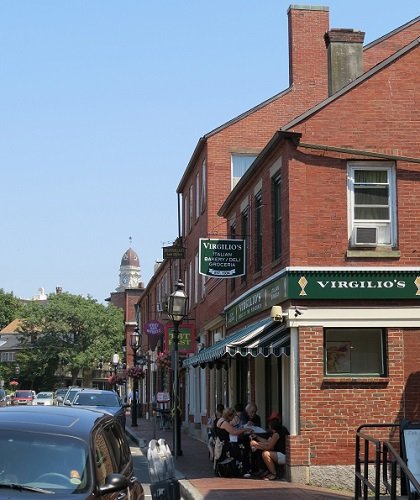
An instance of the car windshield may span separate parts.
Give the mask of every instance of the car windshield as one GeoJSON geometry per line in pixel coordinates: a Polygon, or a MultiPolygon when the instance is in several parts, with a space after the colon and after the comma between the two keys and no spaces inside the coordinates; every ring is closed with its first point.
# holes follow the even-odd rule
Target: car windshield
{"type": "Polygon", "coordinates": [[[15,392],[15,397],[22,398],[32,398],[33,396],[32,392],[28,390],[29,391],[25,391],[21,390],[15,392]]]}
{"type": "Polygon", "coordinates": [[[76,395],[80,390],[81,389],[76,389],[68,391],[66,398],[67,401],[73,402],[74,399],[76,395]]]}
{"type": "Polygon", "coordinates": [[[75,405],[91,406],[114,407],[119,407],[120,403],[118,398],[115,394],[111,394],[89,393],[85,392],[78,394],[73,403],[75,405]]]}
{"type": "Polygon", "coordinates": [[[90,485],[91,479],[88,457],[88,450],[84,442],[70,436],[55,436],[47,434],[21,431],[0,430],[0,485],[16,484],[66,493],[81,493],[87,490],[90,485]]]}
{"type": "Polygon", "coordinates": [[[42,392],[37,394],[37,399],[48,399],[52,398],[52,393],[50,392],[42,392]]]}

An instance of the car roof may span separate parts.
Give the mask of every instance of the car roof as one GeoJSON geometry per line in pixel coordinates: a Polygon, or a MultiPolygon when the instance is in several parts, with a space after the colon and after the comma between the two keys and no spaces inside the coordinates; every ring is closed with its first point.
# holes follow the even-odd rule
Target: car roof
{"type": "Polygon", "coordinates": [[[26,407],[13,406],[2,408],[0,412],[0,430],[14,430],[27,431],[27,430],[72,436],[81,438],[87,441],[91,430],[101,419],[105,419],[112,420],[108,413],[96,409],[55,406],[32,406],[26,407]]]}
{"type": "Polygon", "coordinates": [[[105,390],[93,388],[83,388],[79,391],[82,392],[86,392],[94,394],[110,394],[117,395],[117,393],[115,391],[111,390],[105,390]]]}

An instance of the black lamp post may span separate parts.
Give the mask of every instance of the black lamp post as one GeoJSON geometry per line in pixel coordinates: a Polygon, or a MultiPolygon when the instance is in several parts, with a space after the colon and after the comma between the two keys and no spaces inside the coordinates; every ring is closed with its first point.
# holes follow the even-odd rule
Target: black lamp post
{"type": "MultiPolygon", "coordinates": [[[[130,345],[133,352],[133,365],[136,366],[137,360],[137,352],[141,346],[141,337],[138,326],[131,334],[130,339],[130,345]]],[[[132,418],[132,422],[131,426],[133,427],[137,426],[137,379],[133,377],[133,389],[131,414],[132,418]]]]}
{"type": "Polygon", "coordinates": [[[188,311],[188,297],[184,291],[184,285],[180,279],[179,279],[176,286],[176,290],[169,296],[168,305],[168,317],[174,324],[172,344],[173,342],[173,354],[174,365],[173,369],[174,377],[174,385],[173,389],[174,397],[174,433],[173,440],[174,456],[177,457],[182,455],[181,443],[181,435],[180,430],[181,424],[179,402],[179,354],[178,350],[179,342],[179,325],[187,315],[188,311]]]}

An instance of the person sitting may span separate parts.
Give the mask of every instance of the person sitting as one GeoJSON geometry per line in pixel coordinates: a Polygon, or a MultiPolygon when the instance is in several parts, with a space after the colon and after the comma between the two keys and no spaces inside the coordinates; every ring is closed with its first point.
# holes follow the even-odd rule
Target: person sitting
{"type": "Polygon", "coordinates": [[[246,406],[241,418],[241,424],[244,426],[254,426],[261,427],[261,419],[257,412],[258,409],[255,403],[250,402],[246,406]]]}
{"type": "Polygon", "coordinates": [[[215,429],[217,422],[222,416],[224,408],[224,404],[217,404],[215,414],[213,418],[209,416],[208,423],[208,442],[209,458],[212,462],[214,458],[214,450],[215,440],[216,434],[215,429]]]}
{"type": "Polygon", "coordinates": [[[235,414],[231,422],[232,425],[237,428],[241,428],[242,426],[242,420],[243,408],[242,404],[239,403],[234,406],[235,414]]]}
{"type": "Polygon", "coordinates": [[[271,435],[268,439],[253,435],[250,444],[252,450],[261,452],[262,459],[267,469],[262,475],[265,480],[269,480],[271,481],[277,479],[277,475],[276,466],[286,464],[286,458],[285,452],[286,442],[286,437],[289,433],[287,429],[282,425],[280,418],[269,419],[269,428],[271,435]]]}
{"type": "Polygon", "coordinates": [[[217,421],[216,429],[217,435],[221,441],[228,443],[232,456],[241,464],[243,472],[243,477],[247,478],[251,477],[250,470],[250,455],[249,436],[250,430],[248,429],[234,427],[231,423],[235,416],[235,410],[232,408],[226,408],[223,412],[223,416],[217,421]]]}

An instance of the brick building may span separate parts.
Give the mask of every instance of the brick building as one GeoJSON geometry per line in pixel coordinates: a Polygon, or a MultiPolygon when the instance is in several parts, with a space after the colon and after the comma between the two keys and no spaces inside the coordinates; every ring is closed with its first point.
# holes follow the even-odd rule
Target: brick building
{"type": "Polygon", "coordinates": [[[289,29],[290,88],[207,134],[198,143],[177,189],[181,199],[182,225],[182,245],[187,249],[180,271],[190,298],[189,321],[195,321],[197,352],[182,362],[187,369],[183,417],[191,430],[205,436],[207,419],[219,401],[227,405],[255,400],[263,421],[271,410],[279,410],[291,434],[288,443],[288,475],[294,481],[352,486],[355,429],[362,423],[420,417],[417,400],[420,366],[415,354],[420,343],[420,260],[418,254],[419,230],[419,150],[418,91],[420,18],[415,19],[363,48],[364,33],[347,29],[329,29],[328,8],[291,6],[288,11],[289,29]],[[229,238],[246,240],[246,276],[229,280],[204,277],[199,272],[199,238],[229,238]]]}
{"type": "Polygon", "coordinates": [[[249,399],[255,399],[264,417],[272,409],[279,409],[291,433],[288,452],[289,476],[295,481],[351,486],[354,457],[354,438],[357,427],[366,422],[392,422],[420,417],[414,390],[418,389],[420,368],[413,346],[420,343],[420,261],[417,250],[420,233],[417,207],[419,164],[418,80],[419,58],[418,38],[420,22],[416,19],[363,50],[363,33],[350,30],[330,30],[325,37],[325,57],[328,63],[328,96],[293,120],[283,123],[223,203],[218,213],[227,219],[227,236],[243,238],[247,244],[247,272],[245,278],[237,278],[225,288],[226,337],[216,346],[210,346],[185,362],[191,371],[218,365],[227,367],[226,384],[229,404],[249,399]],[[281,306],[280,321],[272,323],[270,316],[271,306],[281,306]]]}

